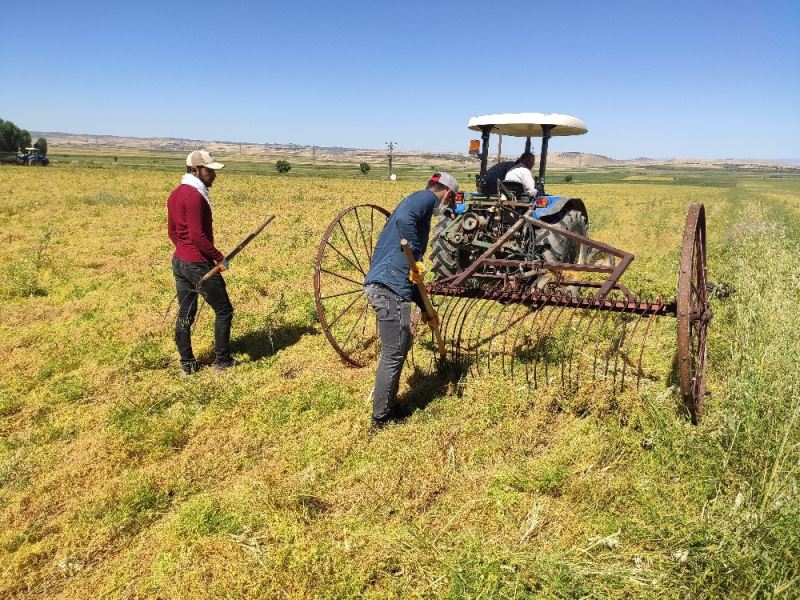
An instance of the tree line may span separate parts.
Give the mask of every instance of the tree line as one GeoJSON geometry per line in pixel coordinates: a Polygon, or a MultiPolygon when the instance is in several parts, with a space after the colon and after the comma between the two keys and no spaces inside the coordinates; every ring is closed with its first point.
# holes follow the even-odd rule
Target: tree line
{"type": "MultiPolygon", "coordinates": [[[[17,127],[13,122],[4,120],[0,118],[0,152],[21,152],[27,147],[31,147],[32,139],[29,131],[17,127]]],[[[39,137],[33,146],[39,149],[42,155],[47,155],[47,139],[39,137]]]]}

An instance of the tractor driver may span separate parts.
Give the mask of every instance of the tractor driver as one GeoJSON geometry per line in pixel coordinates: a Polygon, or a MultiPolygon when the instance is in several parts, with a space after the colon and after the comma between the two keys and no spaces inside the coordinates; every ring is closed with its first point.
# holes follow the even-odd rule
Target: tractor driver
{"type": "Polygon", "coordinates": [[[487,170],[485,174],[478,190],[481,193],[489,195],[498,193],[498,181],[504,180],[507,174],[518,162],[512,161],[503,161],[497,163],[487,170]]]}
{"type": "Polygon", "coordinates": [[[373,391],[372,430],[380,429],[390,422],[402,420],[404,414],[396,404],[402,367],[412,342],[410,301],[414,302],[422,308],[422,320],[427,322],[427,316],[415,282],[422,277],[421,272],[412,280],[407,260],[401,248],[401,240],[406,239],[416,260],[421,261],[427,247],[432,215],[443,215],[444,210],[453,205],[459,188],[457,180],[446,172],[433,174],[424,190],[413,193],[398,204],[380,234],[364,284],[365,296],[376,313],[381,344],[381,352],[373,391]]]}
{"type": "Polygon", "coordinates": [[[507,172],[504,181],[520,183],[523,187],[526,194],[533,198],[537,197],[537,190],[535,182],[531,172],[535,164],[535,155],[530,152],[525,152],[520,157],[514,167],[507,172]]]}

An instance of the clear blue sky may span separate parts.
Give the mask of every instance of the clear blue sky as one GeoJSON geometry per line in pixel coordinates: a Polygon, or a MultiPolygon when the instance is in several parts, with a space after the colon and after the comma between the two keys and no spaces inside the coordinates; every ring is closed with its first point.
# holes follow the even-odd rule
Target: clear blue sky
{"type": "Polygon", "coordinates": [[[470,136],[465,124],[470,116],[498,112],[560,112],[582,117],[590,129],[587,136],[554,140],[552,149],[594,152],[617,157],[800,158],[800,1],[706,1],[434,2],[174,2],[142,0],[135,2],[7,2],[2,10],[3,57],[0,61],[0,117],[29,130],[381,148],[386,140],[398,141],[398,149],[465,151],[470,136]]]}

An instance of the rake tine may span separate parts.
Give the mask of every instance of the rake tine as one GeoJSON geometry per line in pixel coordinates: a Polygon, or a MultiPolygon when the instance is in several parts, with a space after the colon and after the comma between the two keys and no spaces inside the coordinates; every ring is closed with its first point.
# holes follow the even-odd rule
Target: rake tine
{"type": "MultiPolygon", "coordinates": [[[[549,329],[548,336],[552,344],[552,339],[556,332],[556,327],[567,309],[568,303],[567,297],[562,296],[559,301],[565,303],[559,307],[556,313],[556,317],[551,324],[549,329]]],[[[549,372],[550,361],[548,356],[548,360],[544,360],[545,375],[545,379],[548,384],[550,383],[549,372]]]]}
{"type": "MultiPolygon", "coordinates": [[[[526,387],[530,389],[530,354],[529,350],[531,337],[526,331],[526,322],[531,318],[534,324],[539,316],[542,305],[541,301],[528,306],[528,312],[525,318],[521,324],[518,330],[517,336],[514,341],[513,355],[516,355],[518,346],[517,341],[519,334],[526,332],[523,338],[523,352],[521,352],[522,360],[525,367],[525,381],[526,387]]],[[[532,330],[533,326],[528,324],[528,332],[532,330]]],[[[512,363],[512,376],[513,374],[513,361],[512,363]]]]}
{"type": "MultiPolygon", "coordinates": [[[[586,332],[582,340],[578,354],[579,360],[584,356],[584,351],[593,331],[592,327],[600,311],[596,310],[586,309],[589,314],[590,312],[590,317],[586,327],[586,332]]],[[[576,385],[580,385],[580,375],[583,369],[579,368],[576,368],[576,385]]]]}
{"type": "Polygon", "coordinates": [[[499,309],[495,312],[487,313],[485,320],[486,324],[485,329],[485,344],[483,340],[479,340],[480,345],[485,346],[487,371],[491,373],[495,368],[493,357],[495,353],[493,346],[499,335],[498,329],[504,315],[512,306],[508,304],[500,304],[499,309]]]}
{"type": "MultiPolygon", "coordinates": [[[[475,331],[474,339],[471,343],[474,356],[474,361],[478,374],[481,375],[482,363],[481,352],[487,353],[489,345],[491,339],[490,332],[486,332],[486,341],[484,341],[484,333],[488,322],[490,328],[493,320],[490,316],[498,307],[497,303],[491,300],[484,299],[483,312],[476,320],[477,329],[475,331]]],[[[487,363],[485,368],[487,373],[490,372],[490,366],[487,359],[487,363]]],[[[503,310],[501,305],[500,310],[503,310]]]]}
{"type": "MultiPolygon", "coordinates": [[[[631,322],[627,312],[623,311],[620,315],[620,334],[615,348],[613,348],[614,344],[612,343],[614,361],[612,375],[612,397],[615,397],[616,391],[616,384],[618,369],[618,365],[621,352],[621,349],[627,340],[628,330],[628,324],[631,322]]],[[[607,361],[610,361],[610,353],[607,361]]]]}
{"type": "MultiPolygon", "coordinates": [[[[460,299],[460,298],[445,297],[440,309],[441,318],[440,319],[440,331],[446,345],[448,345],[451,339],[449,332],[450,323],[452,322],[454,308],[460,299]]],[[[453,363],[452,349],[451,348],[449,363],[453,363]]]]}
{"type": "Polygon", "coordinates": [[[452,318],[448,323],[448,327],[452,327],[449,331],[449,335],[451,350],[453,357],[452,361],[457,368],[460,366],[460,350],[456,333],[459,327],[459,324],[463,322],[465,310],[470,304],[471,298],[459,298],[454,305],[459,307],[454,313],[452,318]]]}
{"type": "Polygon", "coordinates": [[[623,362],[622,375],[620,385],[620,392],[624,391],[625,377],[629,361],[630,352],[633,347],[636,333],[640,323],[646,318],[647,311],[650,305],[650,301],[647,301],[645,306],[642,307],[641,312],[637,317],[629,336],[627,347],[623,353],[623,362]]]}
{"type": "MultiPolygon", "coordinates": [[[[502,369],[503,375],[507,375],[506,366],[506,358],[507,354],[509,331],[519,322],[514,320],[519,309],[522,308],[523,312],[521,319],[523,322],[527,316],[527,308],[524,304],[520,303],[515,305],[514,310],[513,310],[509,319],[508,325],[503,332],[503,343],[501,355],[502,359],[502,369]]],[[[509,358],[509,372],[513,377],[513,354],[511,354],[509,358]]]]}
{"type": "MultiPolygon", "coordinates": [[[[543,340],[549,333],[548,324],[553,314],[558,312],[559,307],[547,306],[548,310],[544,311],[546,315],[540,329],[540,332],[533,353],[533,364],[534,384],[534,388],[538,388],[538,370],[540,355],[539,349],[543,340]]],[[[547,370],[545,367],[545,385],[547,382],[547,370]]]]}
{"type": "Polygon", "coordinates": [[[453,316],[453,308],[458,302],[460,298],[447,297],[443,303],[440,318],[440,330],[441,334],[444,339],[446,344],[450,341],[449,331],[449,326],[453,316]]]}
{"type": "Polygon", "coordinates": [[[472,356],[470,368],[475,370],[475,376],[481,376],[480,366],[479,350],[480,344],[480,335],[486,315],[493,305],[491,301],[481,298],[481,302],[471,323],[468,342],[468,349],[472,356]],[[477,335],[477,339],[475,333],[476,326],[478,326],[477,335]]]}
{"type": "MultiPolygon", "coordinates": [[[[637,389],[639,389],[641,378],[643,374],[642,365],[643,356],[649,334],[650,333],[652,324],[655,320],[655,316],[651,314],[648,318],[645,330],[642,338],[642,342],[637,364],[637,389]]],[[[663,305],[663,299],[659,296],[658,303],[663,305]]]]}
{"type": "MultiPolygon", "coordinates": [[[[524,331],[526,322],[531,316],[533,314],[530,307],[521,303],[519,306],[523,308],[523,313],[519,322],[516,324],[515,331],[511,345],[509,356],[509,374],[511,379],[513,380],[515,372],[515,362],[517,362],[517,351],[519,347],[518,342],[520,334],[524,331]]],[[[504,354],[506,354],[505,348],[507,344],[509,331],[506,331],[506,334],[504,342],[504,354]]]]}
{"type": "Polygon", "coordinates": [[[598,378],[597,373],[597,362],[600,349],[601,340],[605,337],[603,333],[606,328],[606,324],[608,321],[611,313],[605,312],[598,328],[598,336],[595,342],[595,350],[593,359],[592,370],[593,381],[596,382],[598,378]]]}
{"type": "Polygon", "coordinates": [[[475,331],[475,326],[479,321],[479,316],[482,309],[483,311],[483,298],[478,297],[474,300],[478,308],[473,312],[471,312],[471,317],[467,331],[467,337],[463,339],[464,350],[467,354],[467,361],[469,365],[468,372],[474,376],[478,376],[475,367],[475,357],[472,345],[472,332],[475,331]]]}
{"type": "MultiPolygon", "coordinates": [[[[544,310],[545,306],[544,302],[540,300],[534,312],[534,317],[529,324],[525,336],[525,354],[526,358],[525,363],[525,375],[526,383],[529,389],[537,389],[536,368],[536,363],[537,357],[533,342],[535,336],[534,329],[538,329],[540,333],[543,328],[540,324],[546,321],[550,315],[548,311],[544,310]]],[[[540,338],[536,337],[536,341],[538,342],[540,338]]]]}
{"type": "Polygon", "coordinates": [[[458,354],[455,360],[460,364],[462,360],[462,356],[465,356],[464,361],[468,371],[469,367],[469,347],[464,348],[463,337],[464,328],[475,306],[480,302],[480,298],[476,297],[477,298],[470,298],[466,304],[463,312],[463,316],[458,325],[458,331],[456,336],[456,346],[458,349],[458,354]]]}
{"type": "Polygon", "coordinates": [[[493,322],[490,322],[490,331],[491,333],[488,339],[487,350],[487,371],[492,373],[492,345],[494,341],[502,332],[497,329],[502,320],[501,318],[504,312],[508,310],[511,304],[503,304],[499,312],[493,322]]]}
{"type": "MultiPolygon", "coordinates": [[[[572,324],[578,311],[579,310],[570,307],[569,314],[569,319],[564,326],[564,331],[562,337],[561,349],[563,352],[560,358],[561,368],[561,382],[562,386],[566,386],[565,373],[565,364],[567,355],[566,348],[568,344],[572,324]]],[[[570,300],[574,299],[573,298],[572,294],[568,294],[570,300]]],[[[581,317],[579,317],[579,324],[581,320],[581,317]]]]}
{"type": "Polygon", "coordinates": [[[572,369],[573,365],[573,360],[575,348],[582,336],[580,334],[582,326],[588,313],[593,312],[583,308],[581,309],[576,309],[576,312],[580,312],[580,317],[574,331],[566,360],[568,363],[567,378],[570,389],[577,387],[577,383],[573,385],[572,369]]]}

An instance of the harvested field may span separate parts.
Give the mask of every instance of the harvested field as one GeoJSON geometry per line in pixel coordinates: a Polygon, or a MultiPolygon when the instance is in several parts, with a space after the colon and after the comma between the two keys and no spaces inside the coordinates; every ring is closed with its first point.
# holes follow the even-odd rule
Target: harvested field
{"type": "MultiPolygon", "coordinates": [[[[229,250],[269,212],[278,217],[236,260],[226,278],[235,309],[233,349],[242,366],[220,376],[210,369],[181,379],[166,310],[174,293],[164,205],[181,172],[147,156],[132,166],[105,159],[54,162],[47,170],[0,167],[1,349],[5,365],[0,387],[0,594],[3,598],[532,597],[674,598],[697,597],[793,597],[800,583],[800,309],[800,177],[745,173],[592,172],[568,185],[552,177],[549,191],[582,197],[588,206],[591,236],[637,254],[623,281],[632,289],[673,298],[683,223],[689,203],[702,201],[707,209],[709,280],[729,282],[735,293],[713,301],[705,418],[697,428],[688,423],[669,375],[613,400],[600,389],[567,396],[552,387],[525,394],[495,374],[456,386],[408,372],[400,395],[420,408],[405,423],[372,436],[368,429],[372,368],[346,369],[331,350],[316,320],[311,283],[316,244],[328,223],[344,206],[369,202],[388,208],[424,183],[423,167],[394,183],[346,174],[274,176],[274,169],[248,163],[221,171],[212,191],[217,246],[229,250]]],[[[195,327],[195,350],[205,363],[212,360],[213,312],[205,306],[195,327]]]]}

